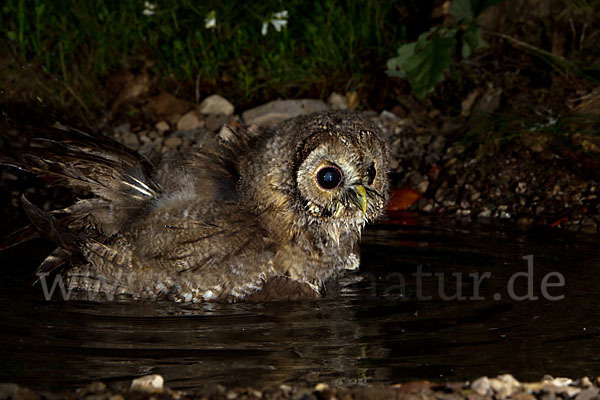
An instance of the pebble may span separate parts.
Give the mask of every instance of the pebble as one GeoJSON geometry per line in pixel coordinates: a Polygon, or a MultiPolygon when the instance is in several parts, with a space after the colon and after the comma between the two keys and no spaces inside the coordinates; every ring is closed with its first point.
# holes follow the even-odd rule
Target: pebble
{"type": "MultiPolygon", "coordinates": [[[[596,387],[588,387],[589,388],[585,389],[578,394],[575,398],[575,400],[591,400],[598,397],[600,393],[600,389],[596,387]]],[[[581,385],[585,387],[586,387],[583,384],[581,385]]]]}
{"type": "Polygon", "coordinates": [[[161,375],[157,374],[153,374],[134,379],[131,384],[130,390],[146,393],[159,393],[163,392],[164,388],[164,379],[161,375]]]}
{"type": "Polygon", "coordinates": [[[229,116],[222,114],[208,114],[205,119],[204,123],[207,129],[211,131],[215,131],[222,128],[227,122],[229,118],[229,116]]]}
{"type": "Polygon", "coordinates": [[[169,136],[164,142],[164,146],[169,149],[175,149],[180,146],[183,142],[182,138],[175,136],[169,136]]]}
{"type": "Polygon", "coordinates": [[[204,123],[196,111],[190,111],[182,116],[178,121],[176,125],[177,129],[183,131],[191,131],[203,127],[204,123]]]}
{"type": "Polygon", "coordinates": [[[282,121],[296,116],[319,111],[325,111],[329,108],[323,101],[314,99],[301,99],[297,100],[275,100],[243,112],[242,117],[247,125],[268,126],[272,126],[282,121]]]}
{"type": "Polygon", "coordinates": [[[167,121],[162,120],[162,121],[157,122],[155,125],[156,130],[161,133],[163,133],[169,130],[170,128],[170,127],[167,121]]]}
{"type": "Polygon", "coordinates": [[[490,394],[491,394],[491,386],[489,378],[486,376],[482,376],[484,377],[479,378],[472,383],[470,388],[480,395],[483,396],[490,394]]]}
{"type": "Polygon", "coordinates": [[[234,106],[226,99],[219,95],[215,94],[208,97],[202,101],[198,107],[198,111],[202,114],[207,114],[222,115],[229,116],[233,114],[234,110],[234,106]]]}
{"type": "Polygon", "coordinates": [[[498,399],[504,399],[511,396],[515,392],[520,389],[521,385],[519,381],[515,379],[511,374],[505,374],[489,380],[490,386],[495,393],[495,397],[498,399]]]}
{"type": "Polygon", "coordinates": [[[417,184],[417,189],[416,189],[419,193],[424,194],[427,190],[429,186],[429,181],[425,180],[423,180],[417,184]]]}
{"type": "Polygon", "coordinates": [[[123,144],[128,147],[134,150],[138,150],[140,146],[140,142],[138,139],[137,135],[131,132],[127,132],[126,134],[122,135],[120,139],[123,144]]]}
{"type": "Polygon", "coordinates": [[[338,93],[334,92],[328,97],[327,103],[331,109],[339,109],[343,110],[348,109],[348,101],[346,97],[338,93]]]}

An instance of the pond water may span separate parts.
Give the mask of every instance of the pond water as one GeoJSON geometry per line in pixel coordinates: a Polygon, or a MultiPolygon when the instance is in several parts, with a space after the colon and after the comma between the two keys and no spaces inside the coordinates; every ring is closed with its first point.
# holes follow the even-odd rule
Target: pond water
{"type": "Polygon", "coordinates": [[[600,306],[597,299],[600,282],[599,238],[546,230],[522,231],[500,227],[444,228],[434,221],[413,221],[412,227],[397,223],[373,225],[363,235],[362,271],[345,277],[341,290],[320,301],[264,304],[184,304],[139,302],[101,303],[96,302],[45,300],[40,287],[30,288],[25,283],[36,266],[52,246],[40,241],[1,253],[0,332],[0,381],[9,381],[40,389],[72,388],[96,380],[127,383],[134,377],[152,373],[163,374],[169,387],[183,389],[212,384],[266,386],[288,383],[307,385],[323,382],[342,385],[388,383],[416,380],[452,381],[510,372],[521,380],[538,380],[545,374],[576,377],[600,374],[600,306]]]}

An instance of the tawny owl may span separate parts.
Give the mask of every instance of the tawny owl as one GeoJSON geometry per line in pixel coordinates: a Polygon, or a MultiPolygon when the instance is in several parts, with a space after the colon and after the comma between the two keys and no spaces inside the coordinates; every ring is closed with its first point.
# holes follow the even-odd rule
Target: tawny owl
{"type": "Polygon", "coordinates": [[[79,200],[70,207],[46,213],[23,198],[23,206],[36,229],[59,246],[38,268],[39,276],[58,270],[69,287],[79,291],[101,291],[108,295],[120,295],[141,299],[169,299],[177,301],[259,301],[316,298],[323,294],[326,283],[345,269],[356,269],[359,262],[359,241],[364,224],[382,215],[387,198],[388,153],[386,144],[375,124],[355,113],[338,111],[298,117],[252,134],[239,128],[203,147],[167,156],[155,164],[135,152],[105,136],[95,135],[73,128],[41,128],[14,124],[8,121],[0,125],[3,136],[24,139],[23,145],[1,151],[0,161],[45,176],[57,178],[59,183],[91,193],[90,197],[79,200]]]}

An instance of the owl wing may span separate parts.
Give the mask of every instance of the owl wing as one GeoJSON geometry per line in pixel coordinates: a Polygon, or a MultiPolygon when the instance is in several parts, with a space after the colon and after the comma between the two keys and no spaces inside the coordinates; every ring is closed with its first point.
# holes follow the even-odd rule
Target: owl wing
{"type": "Polygon", "coordinates": [[[103,241],[117,233],[161,194],[163,188],[153,179],[154,167],[150,161],[127,147],[105,136],[93,133],[71,126],[50,127],[19,122],[0,116],[0,136],[3,144],[0,148],[0,163],[31,172],[46,179],[54,185],[61,185],[90,192],[97,197],[81,200],[69,207],[49,213],[44,212],[23,199],[23,207],[33,224],[8,237],[0,243],[2,248],[37,237],[38,230],[61,246],[66,252],[54,252],[40,265],[40,271],[50,271],[62,265],[76,247],[73,243],[80,241],[78,235],[83,234],[88,237],[103,241]],[[59,238],[66,234],[71,235],[69,242],[59,238]]]}
{"type": "Polygon", "coordinates": [[[41,126],[33,126],[6,119],[0,122],[0,134],[7,143],[0,148],[0,163],[26,170],[51,180],[54,185],[61,185],[91,192],[103,201],[86,202],[78,206],[77,212],[112,209],[116,211],[107,220],[105,212],[97,221],[102,231],[112,231],[111,225],[119,225],[154,198],[158,197],[162,189],[153,179],[154,167],[148,160],[136,152],[117,142],[103,135],[96,135],[73,126],[63,126],[56,128],[41,126]]]}

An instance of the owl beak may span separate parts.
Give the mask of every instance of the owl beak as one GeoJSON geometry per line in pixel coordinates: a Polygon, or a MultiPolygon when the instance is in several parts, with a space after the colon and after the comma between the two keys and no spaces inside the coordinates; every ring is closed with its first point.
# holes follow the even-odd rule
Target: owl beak
{"type": "Polygon", "coordinates": [[[357,200],[357,205],[361,207],[363,213],[367,213],[368,202],[367,193],[365,187],[362,185],[358,185],[355,187],[355,191],[357,195],[356,202],[357,200]]]}

